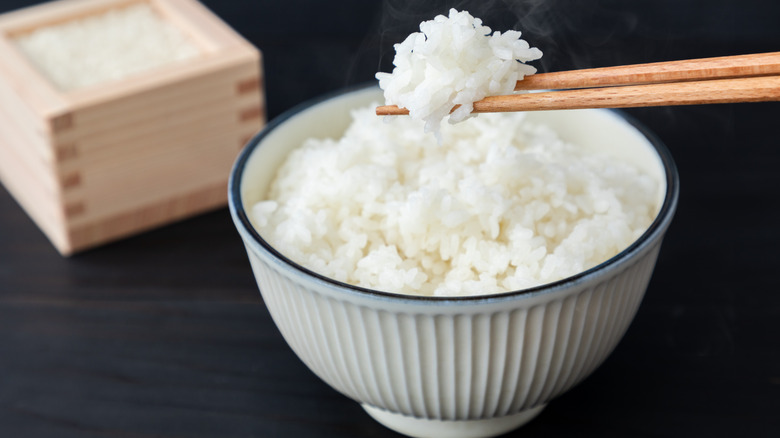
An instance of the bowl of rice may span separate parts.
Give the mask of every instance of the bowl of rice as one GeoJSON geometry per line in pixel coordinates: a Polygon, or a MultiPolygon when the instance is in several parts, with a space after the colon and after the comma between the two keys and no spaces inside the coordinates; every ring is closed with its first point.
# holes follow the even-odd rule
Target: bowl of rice
{"type": "Polygon", "coordinates": [[[327,384],[361,404],[372,417],[391,429],[410,436],[495,436],[518,427],[538,415],[548,402],[585,378],[609,355],[628,328],[645,293],[665,233],[677,206],[679,181],[670,153],[651,133],[620,111],[578,110],[509,114],[482,114],[455,125],[442,125],[440,142],[409,117],[384,120],[373,114],[373,107],[383,100],[381,89],[372,85],[342,91],[304,104],[275,119],[249,143],[235,163],[229,185],[229,209],[245,246],[261,295],[283,337],[303,362],[327,384]]]}
{"type": "Polygon", "coordinates": [[[280,116],[249,142],[235,163],[229,183],[229,209],[243,241],[262,296],[283,337],[303,362],[328,385],[357,402],[378,422],[398,432],[417,437],[487,437],[509,432],[539,415],[548,402],[588,376],[609,355],[629,327],[648,285],[663,238],[677,206],[679,179],[670,153],[652,134],[620,111],[580,110],[471,115],[471,104],[487,95],[511,93],[517,81],[537,70],[526,63],[543,55],[520,38],[520,31],[495,32],[467,12],[454,10],[420,25],[420,30],[397,45],[393,73],[377,73],[378,84],[344,90],[301,105],[280,116]],[[374,110],[381,101],[409,108],[409,117],[378,118],[374,110]]]}

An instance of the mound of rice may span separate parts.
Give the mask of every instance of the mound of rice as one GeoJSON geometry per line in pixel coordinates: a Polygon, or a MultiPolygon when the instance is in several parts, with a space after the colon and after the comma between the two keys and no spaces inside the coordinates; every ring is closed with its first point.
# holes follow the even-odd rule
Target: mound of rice
{"type": "Polygon", "coordinates": [[[479,295],[517,290],[561,279],[589,268],[617,254],[645,231],[654,217],[657,181],[632,167],[605,156],[587,154],[578,146],[561,141],[550,128],[525,121],[523,113],[483,114],[458,124],[442,126],[442,146],[423,132],[421,122],[400,116],[384,123],[372,106],[353,112],[353,123],[341,140],[310,140],[290,154],[271,186],[267,199],[254,205],[250,215],[260,234],[274,247],[294,261],[322,275],[359,286],[398,293],[443,296],[479,295]]]}
{"type": "Polygon", "coordinates": [[[390,73],[376,73],[380,87],[384,90],[385,104],[408,108],[411,118],[425,121],[425,132],[433,132],[438,138],[441,122],[456,105],[460,105],[449,117],[449,123],[456,123],[468,118],[473,108],[473,103],[490,95],[512,94],[517,81],[536,72],[535,67],[523,63],[541,58],[542,52],[536,48],[531,48],[525,40],[520,39],[521,32],[511,30],[504,33],[497,31],[491,34],[491,29],[467,12],[450,9],[448,17],[441,15],[420,24],[420,32],[412,33],[401,43],[395,45],[394,70],[390,73]]]}

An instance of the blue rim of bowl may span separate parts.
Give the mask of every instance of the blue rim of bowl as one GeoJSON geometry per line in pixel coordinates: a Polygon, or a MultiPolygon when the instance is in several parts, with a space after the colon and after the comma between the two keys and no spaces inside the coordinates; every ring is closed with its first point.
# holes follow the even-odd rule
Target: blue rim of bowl
{"type": "Polygon", "coordinates": [[[395,293],[361,287],[333,279],[313,271],[291,260],[271,246],[255,229],[248,218],[241,196],[240,183],[247,163],[252,154],[266,136],[289,119],[310,108],[331,99],[354,92],[376,87],[375,83],[355,85],[327,93],[299,104],[279,115],[272,120],[248,142],[237,158],[231,171],[228,184],[228,201],[230,212],[235,222],[252,238],[255,243],[283,265],[332,286],[358,294],[399,301],[447,303],[470,303],[500,300],[522,296],[550,293],[582,281],[619,264],[645,248],[657,235],[665,232],[669,225],[676,209],[679,196],[679,175],[670,151],[654,133],[637,120],[623,111],[615,109],[606,110],[617,115],[646,137],[653,147],[662,163],[666,182],[666,190],[661,208],[652,223],[644,233],[625,249],[609,259],[580,273],[555,281],[524,289],[497,293],[463,296],[429,296],[395,293]]]}

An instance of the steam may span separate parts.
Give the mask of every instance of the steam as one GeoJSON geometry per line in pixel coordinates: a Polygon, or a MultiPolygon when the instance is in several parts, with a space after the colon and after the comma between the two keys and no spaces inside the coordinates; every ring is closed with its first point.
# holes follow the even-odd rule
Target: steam
{"type": "Polygon", "coordinates": [[[378,42],[380,49],[380,57],[376,71],[392,71],[393,44],[401,42],[410,33],[419,31],[419,23],[431,19],[437,15],[446,13],[451,8],[468,11],[474,16],[479,18],[494,31],[519,30],[530,44],[544,51],[544,58],[533,63],[541,72],[614,65],[625,63],[620,55],[609,49],[611,44],[632,33],[639,27],[639,16],[620,2],[577,2],[565,0],[384,0],[379,26],[378,42]]]}

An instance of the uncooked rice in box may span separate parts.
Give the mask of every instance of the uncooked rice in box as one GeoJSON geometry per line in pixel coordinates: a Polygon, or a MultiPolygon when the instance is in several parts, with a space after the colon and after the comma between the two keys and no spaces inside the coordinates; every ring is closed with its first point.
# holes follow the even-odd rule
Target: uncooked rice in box
{"type": "Polygon", "coordinates": [[[165,20],[147,3],[138,3],[105,12],[39,28],[13,39],[18,47],[38,69],[61,90],[69,91],[124,78],[178,61],[189,59],[200,54],[200,49],[188,39],[186,35],[173,25],[165,20]]]}

